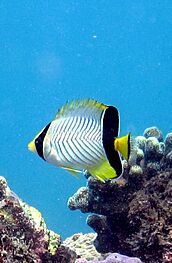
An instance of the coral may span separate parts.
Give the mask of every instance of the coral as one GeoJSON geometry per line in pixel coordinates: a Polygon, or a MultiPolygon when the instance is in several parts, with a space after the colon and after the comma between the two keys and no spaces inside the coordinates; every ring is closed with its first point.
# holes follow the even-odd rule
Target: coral
{"type": "Polygon", "coordinates": [[[42,256],[42,263],[75,263],[76,257],[76,253],[68,248],[62,245],[58,248],[58,249],[54,255],[51,254],[47,252],[42,256]]]}
{"type": "Polygon", "coordinates": [[[167,155],[171,150],[172,152],[172,132],[170,133],[168,133],[165,139],[165,151],[167,155]]]}
{"type": "Polygon", "coordinates": [[[135,257],[130,257],[122,255],[118,253],[113,253],[108,256],[107,257],[105,260],[97,261],[93,261],[90,263],[142,263],[141,260],[135,257]]]}
{"type": "Polygon", "coordinates": [[[75,263],[88,263],[88,261],[84,258],[78,258],[80,259],[76,259],[75,263]]]}
{"type": "Polygon", "coordinates": [[[152,127],[145,130],[144,135],[135,137],[135,146],[129,162],[122,160],[124,169],[123,178],[116,180],[110,180],[103,183],[85,172],[87,183],[86,187],[81,187],[68,201],[68,205],[71,210],[79,209],[85,213],[91,213],[87,219],[87,223],[96,233],[83,234],[79,233],[67,239],[62,243],[59,235],[48,229],[40,212],[36,209],[23,202],[17,195],[10,190],[4,177],[0,177],[0,262],[5,263],[11,262],[34,263],[115,263],[138,263],[142,262],[151,263],[168,263],[172,262],[172,174],[172,133],[168,133],[164,140],[161,132],[157,127],[152,127]]]}
{"type": "Polygon", "coordinates": [[[143,174],[143,169],[138,165],[134,165],[132,166],[131,167],[129,173],[132,175],[136,174],[134,175],[139,175],[143,174]]]}
{"type": "Polygon", "coordinates": [[[143,134],[145,138],[153,137],[155,138],[160,142],[164,141],[163,140],[163,135],[162,133],[157,127],[153,126],[154,127],[150,127],[146,129],[145,130],[143,134]]]}
{"type": "Polygon", "coordinates": [[[164,157],[165,166],[170,168],[171,167],[172,169],[172,132],[170,133],[168,133],[165,139],[165,159],[164,157]]]}
{"type": "Polygon", "coordinates": [[[109,180],[104,183],[87,174],[88,181],[86,188],[80,190],[71,198],[72,202],[68,202],[69,209],[79,209],[84,213],[93,213],[87,217],[87,224],[94,229],[97,234],[94,244],[96,248],[100,253],[117,252],[130,256],[135,256],[143,260],[143,262],[154,263],[170,262],[172,253],[172,208],[171,204],[172,192],[172,133],[167,134],[164,141],[161,131],[157,127],[152,127],[145,130],[144,136],[139,136],[135,138],[135,147],[131,157],[128,163],[123,160],[124,171],[122,180],[109,180]]]}
{"type": "Polygon", "coordinates": [[[168,252],[164,254],[163,258],[163,262],[166,263],[171,263],[172,261],[172,253],[170,252],[168,252]]]}
{"type": "Polygon", "coordinates": [[[1,176],[0,179],[0,247],[0,262],[6,263],[10,262],[19,263],[37,263],[41,262],[58,263],[74,263],[76,258],[75,252],[63,246],[60,246],[61,240],[60,236],[52,231],[47,229],[45,222],[40,212],[34,208],[26,204],[13,193],[8,186],[5,178],[1,176]]]}
{"type": "Polygon", "coordinates": [[[104,260],[88,261],[84,258],[77,259],[75,262],[76,263],[142,263],[141,260],[135,257],[130,257],[122,255],[118,253],[111,253],[111,254],[104,259],[104,260]]]}
{"type": "Polygon", "coordinates": [[[69,206],[71,210],[81,209],[81,211],[86,212],[88,211],[86,210],[88,205],[87,203],[88,197],[88,189],[86,187],[82,187],[73,195],[75,196],[70,197],[68,200],[68,206],[69,206]]]}
{"type": "Polygon", "coordinates": [[[89,260],[87,261],[98,259],[103,259],[104,257],[104,256],[97,252],[93,244],[93,242],[95,239],[96,238],[96,234],[94,233],[89,233],[85,234],[79,233],[78,234],[74,234],[74,235],[64,240],[63,244],[66,248],[67,247],[76,253],[77,257],[82,258],[83,259],[78,259],[77,263],[78,262],[82,262],[85,260],[89,260]]]}
{"type": "Polygon", "coordinates": [[[129,207],[128,219],[130,223],[135,230],[132,234],[131,238],[128,239],[131,248],[135,250],[136,254],[140,254],[145,251],[148,253],[145,257],[145,261],[152,257],[152,262],[160,262],[166,253],[172,252],[172,209],[171,205],[172,191],[172,171],[158,174],[145,183],[143,189],[134,194],[129,207]]]}

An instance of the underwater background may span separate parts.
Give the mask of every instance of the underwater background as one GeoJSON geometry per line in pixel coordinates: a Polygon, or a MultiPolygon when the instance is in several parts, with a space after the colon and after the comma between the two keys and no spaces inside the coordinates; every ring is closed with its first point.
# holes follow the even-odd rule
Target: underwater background
{"type": "Polygon", "coordinates": [[[155,125],[161,129],[164,135],[172,129],[172,5],[172,1],[165,0],[161,1],[156,0],[146,1],[113,0],[69,1],[65,0],[57,1],[15,1],[0,1],[0,88],[1,92],[0,109],[0,115],[1,155],[0,159],[1,175],[5,176],[9,185],[23,200],[37,208],[43,215],[49,228],[59,233],[64,238],[74,233],[93,231],[85,223],[86,216],[80,212],[71,212],[67,206],[67,199],[81,186],[85,186],[86,180],[82,175],[79,181],[63,170],[49,165],[28,151],[27,145],[34,135],[54,117],[58,109],[67,101],[78,98],[92,98],[109,105],[114,105],[119,109],[121,118],[121,135],[130,131],[134,136],[142,134],[145,128],[155,125]]]}

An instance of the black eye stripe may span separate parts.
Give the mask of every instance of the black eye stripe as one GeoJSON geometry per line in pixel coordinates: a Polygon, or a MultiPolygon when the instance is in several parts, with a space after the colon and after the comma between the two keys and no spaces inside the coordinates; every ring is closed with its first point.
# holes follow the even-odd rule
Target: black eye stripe
{"type": "Polygon", "coordinates": [[[41,133],[35,140],[35,144],[36,150],[38,154],[41,158],[45,160],[43,153],[43,142],[46,134],[51,123],[49,123],[44,129],[41,133]]]}

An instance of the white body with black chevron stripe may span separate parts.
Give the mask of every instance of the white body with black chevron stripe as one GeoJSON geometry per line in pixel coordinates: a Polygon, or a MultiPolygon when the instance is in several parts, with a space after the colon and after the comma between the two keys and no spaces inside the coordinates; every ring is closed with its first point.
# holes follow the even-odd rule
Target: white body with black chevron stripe
{"type": "MultiPolygon", "coordinates": [[[[65,169],[75,175],[79,172],[86,170],[90,174],[98,179],[103,181],[119,177],[123,171],[120,154],[116,149],[114,143],[116,142],[119,132],[119,114],[117,108],[111,106],[107,106],[94,100],[89,99],[85,100],[76,100],[66,104],[59,110],[54,120],[52,121],[41,130],[29,144],[28,146],[31,151],[36,153],[44,160],[54,165],[65,169]]],[[[125,152],[127,152],[128,143],[128,139],[125,139],[125,152]]]]}
{"type": "Polygon", "coordinates": [[[45,160],[57,166],[77,169],[86,170],[91,167],[97,166],[100,163],[106,158],[105,152],[103,147],[102,136],[102,124],[103,112],[98,112],[93,117],[83,116],[66,116],[54,120],[51,124],[46,135],[44,140],[43,151],[45,160]]]}

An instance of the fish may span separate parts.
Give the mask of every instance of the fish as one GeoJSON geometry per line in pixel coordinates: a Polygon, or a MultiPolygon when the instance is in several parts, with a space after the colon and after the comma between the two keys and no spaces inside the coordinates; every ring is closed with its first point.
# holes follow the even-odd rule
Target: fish
{"type": "Polygon", "coordinates": [[[117,108],[113,106],[108,106],[93,99],[82,99],[80,100],[74,100],[65,104],[65,105],[61,107],[53,120],[40,131],[28,145],[29,150],[37,154],[45,161],[58,167],[60,167],[75,175],[86,172],[101,181],[105,182],[106,180],[117,179],[122,175],[123,171],[122,158],[128,161],[130,154],[130,150],[131,146],[130,141],[130,133],[121,137],[117,137],[119,136],[120,121],[119,112],[117,108]]]}

